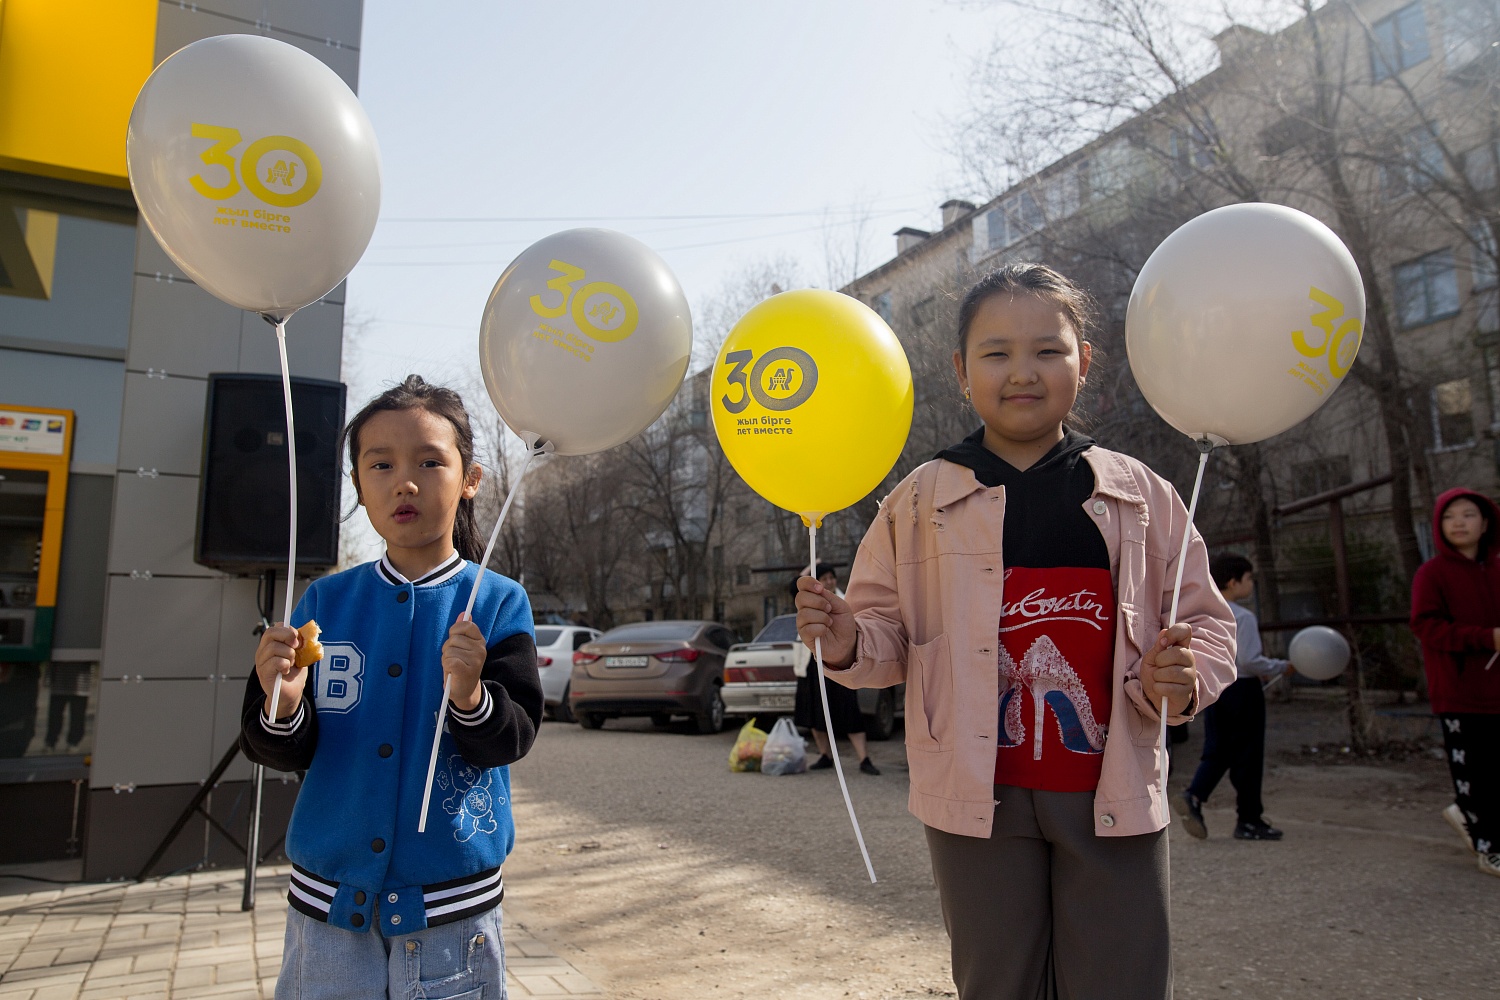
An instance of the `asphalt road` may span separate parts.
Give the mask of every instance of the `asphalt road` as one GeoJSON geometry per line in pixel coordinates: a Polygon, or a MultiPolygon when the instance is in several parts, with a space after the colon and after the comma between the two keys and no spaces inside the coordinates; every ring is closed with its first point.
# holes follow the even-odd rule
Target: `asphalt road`
{"type": "MultiPolygon", "coordinates": [[[[735,734],[691,736],[686,725],[660,732],[644,720],[620,720],[597,732],[548,722],[532,754],[512,769],[519,842],[506,867],[507,892],[539,933],[565,943],[574,962],[620,997],[659,1000],[720,997],[907,998],[953,995],[944,936],[920,826],[905,810],[907,777],[901,737],[870,745],[881,776],[847,775],[879,881],[869,884],[831,771],[782,777],[729,773],[726,760],[735,734]]],[[[1281,844],[1233,841],[1232,789],[1225,783],[1207,810],[1211,839],[1194,841],[1175,823],[1170,834],[1177,998],[1412,998],[1454,1000],[1500,997],[1500,880],[1482,874],[1438,812],[1449,801],[1444,764],[1431,753],[1402,761],[1356,759],[1339,751],[1340,707],[1330,702],[1273,705],[1265,798],[1269,817],[1288,834],[1281,844]]],[[[1196,740],[1182,753],[1172,786],[1181,786],[1196,757],[1196,740]]]]}

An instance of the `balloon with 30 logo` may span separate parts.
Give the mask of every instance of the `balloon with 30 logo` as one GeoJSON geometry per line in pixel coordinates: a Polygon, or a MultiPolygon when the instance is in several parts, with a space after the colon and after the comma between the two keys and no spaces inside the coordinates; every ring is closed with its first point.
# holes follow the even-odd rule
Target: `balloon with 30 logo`
{"type": "Polygon", "coordinates": [[[831,291],[808,289],[781,293],[754,306],[735,325],[718,356],[710,387],[710,405],[716,434],[731,464],[750,487],[770,502],[816,523],[822,516],[851,505],[876,488],[898,458],[909,431],[914,403],[909,363],[893,331],[875,312],[852,297],[831,291]]]}
{"type": "Polygon", "coordinates": [[[558,455],[581,455],[601,451],[632,439],[660,416],[674,397],[686,373],[692,346],[691,316],[685,295],[667,264],[646,245],[624,234],[602,229],[574,229],[548,236],[529,247],[505,269],[492,291],[483,314],[479,343],[481,371],[494,404],[508,426],[529,443],[547,442],[558,455]]]}
{"type": "Polygon", "coordinates": [[[194,282],[234,306],[281,319],[322,297],[344,279],[368,246],[378,214],[381,187],[379,154],[372,126],[354,94],[333,71],[316,58],[285,42],[253,35],[221,35],[194,42],[170,56],[149,76],[132,109],[126,143],[128,174],[142,217],[165,251],[194,282]]]}
{"type": "Polygon", "coordinates": [[[1177,228],[1151,255],[1137,278],[1127,309],[1126,342],[1132,374],[1148,402],[1176,430],[1217,445],[1251,443],[1281,433],[1305,419],[1326,402],[1350,370],[1360,346],[1365,315],[1363,283],[1352,256],[1332,230],[1311,216],[1284,206],[1256,203],[1226,206],[1206,213],[1177,228]]]}

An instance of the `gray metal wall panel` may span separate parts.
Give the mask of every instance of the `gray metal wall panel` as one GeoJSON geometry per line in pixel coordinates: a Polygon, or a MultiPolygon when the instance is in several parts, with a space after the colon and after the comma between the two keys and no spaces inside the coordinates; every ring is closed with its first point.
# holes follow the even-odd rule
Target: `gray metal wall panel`
{"type": "Polygon", "coordinates": [[[127,373],[118,466],[123,470],[154,469],[161,473],[196,476],[200,473],[203,438],[204,412],[207,382],[198,379],[177,377],[155,378],[137,373],[127,373]]]}
{"type": "MultiPolygon", "coordinates": [[[[238,676],[215,683],[216,697],[214,712],[214,730],[212,736],[212,756],[215,763],[238,740],[241,726],[241,711],[244,697],[246,677],[238,676]]],[[[246,781],[250,779],[253,765],[240,753],[225,772],[224,780],[246,781]]]]}
{"type": "MultiPolygon", "coordinates": [[[[135,877],[154,851],[155,847],[199,789],[196,781],[189,785],[147,787],[117,794],[108,786],[89,792],[83,878],[88,881],[135,877]]],[[[152,874],[166,874],[197,865],[203,856],[207,823],[195,814],[173,842],[152,874]]]]}
{"type": "Polygon", "coordinates": [[[68,215],[59,217],[51,296],[43,300],[10,295],[0,296],[0,334],[18,338],[116,349],[124,348],[129,340],[130,278],[134,256],[134,226],[68,215]]]}
{"type": "Polygon", "coordinates": [[[325,295],[322,301],[328,304],[335,304],[342,305],[346,303],[347,299],[347,281],[343,281],[337,286],[325,295]]]}
{"type": "Polygon", "coordinates": [[[273,27],[342,43],[345,48],[358,48],[361,40],[363,0],[320,0],[316,3],[310,3],[305,0],[266,0],[263,4],[266,11],[265,18],[273,27]]]}
{"type": "MultiPolygon", "coordinates": [[[[190,8],[168,3],[158,5],[155,62],[159,63],[184,46],[200,39],[222,34],[261,34],[254,26],[255,17],[227,17],[211,12],[208,8],[230,5],[203,0],[190,8]]],[[[237,7],[247,6],[243,4],[233,4],[237,7]]]]}
{"type": "Polygon", "coordinates": [[[357,93],[358,87],[359,53],[357,49],[337,46],[320,39],[314,40],[290,32],[279,30],[275,26],[264,32],[268,36],[295,46],[318,58],[331,68],[351,90],[357,93]]]}
{"type": "Polygon", "coordinates": [[[112,476],[74,474],[69,477],[64,531],[61,551],[54,647],[97,650],[102,644],[109,534],[115,482],[112,476]]]}
{"type": "Polygon", "coordinates": [[[100,701],[90,788],[110,787],[116,784],[154,785],[196,783],[206,778],[213,767],[211,754],[216,684],[205,680],[154,680],[126,683],[107,677],[100,684],[100,701]]]}
{"type": "MultiPolygon", "coordinates": [[[[203,678],[217,673],[219,633],[223,583],[222,579],[169,578],[139,579],[115,576],[109,580],[104,642],[105,660],[100,672],[105,679],[117,680],[123,675],[157,678],[203,678]]],[[[101,752],[95,751],[96,763],[101,752]]]]}
{"type": "Polygon", "coordinates": [[[130,525],[129,529],[115,531],[111,540],[109,569],[112,574],[130,574],[134,572],[149,572],[154,576],[219,577],[218,571],[197,564],[192,560],[199,484],[198,477],[159,476],[154,478],[140,476],[133,472],[123,472],[118,475],[115,497],[115,522],[120,526],[130,525]]]}
{"type": "Polygon", "coordinates": [[[143,219],[137,228],[135,250],[134,273],[154,277],[158,274],[164,276],[169,275],[179,280],[192,281],[185,272],[176,265],[161,247],[143,219]]]}
{"type": "Polygon", "coordinates": [[[74,464],[97,468],[115,468],[119,440],[121,408],[124,390],[125,363],[118,361],[66,356],[0,349],[0,400],[9,405],[72,409],[76,415],[72,460],[74,464]]]}
{"type": "MultiPolygon", "coordinates": [[[[286,334],[289,369],[292,375],[336,381],[340,379],[343,312],[342,306],[319,301],[294,314],[287,323],[286,334]]],[[[240,340],[239,371],[280,374],[280,363],[274,328],[258,316],[246,313],[242,324],[240,340]]]]}
{"type": "Polygon", "coordinates": [[[242,312],[220,301],[193,284],[137,276],[127,365],[132,371],[163,370],[175,375],[205,377],[211,372],[236,370],[242,312]]]}

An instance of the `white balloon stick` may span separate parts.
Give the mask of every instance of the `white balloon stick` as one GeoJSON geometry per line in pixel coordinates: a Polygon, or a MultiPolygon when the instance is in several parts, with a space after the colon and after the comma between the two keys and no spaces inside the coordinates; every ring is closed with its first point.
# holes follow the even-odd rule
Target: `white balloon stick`
{"type": "Polygon", "coordinates": [[[1495,663],[1498,657],[1500,659],[1500,650],[1497,650],[1488,660],[1485,666],[1485,670],[1489,670],[1495,663]]]}
{"type": "MultiPolygon", "coordinates": [[[[817,667],[818,687],[835,768],[843,798],[868,875],[872,884],[877,881],[848,790],[842,768],[835,735],[827,693],[827,684],[820,638],[815,640],[814,649],[817,667]]],[[[810,563],[812,575],[816,573],[817,560],[815,519],[809,517],[810,563]]]]}
{"type": "MultiPolygon", "coordinates": [[[[297,468],[296,463],[293,408],[285,336],[286,319],[276,320],[275,326],[279,352],[284,399],[289,473],[289,548],[282,624],[290,626],[293,607],[297,541],[297,468]]],[[[275,723],[282,683],[282,675],[278,673],[274,683],[269,705],[268,719],[275,723]]]]}
{"type": "MultiPolygon", "coordinates": [[[[1207,459],[1214,446],[1207,437],[1197,440],[1200,456],[1194,485],[1188,509],[1179,556],[1169,616],[1167,624],[1169,628],[1176,623],[1186,560],[1196,507],[1199,500],[1207,459]]],[[[1162,754],[1159,774],[1164,800],[1167,794],[1168,766],[1167,733],[1168,700],[1164,695],[1161,703],[1159,737],[1162,754]]],[[[1167,810],[1168,822],[1170,822],[1170,810],[1167,810]]]]}
{"type": "MultiPolygon", "coordinates": [[[[502,526],[532,460],[545,449],[539,448],[531,441],[524,463],[503,504],[481,559],[465,610],[460,620],[472,620],[472,612],[484,575],[485,570],[497,541],[502,526]]],[[[436,728],[431,751],[419,817],[418,832],[423,833],[425,829],[440,742],[446,717],[451,689],[451,675],[445,674],[444,689],[436,720],[436,728]]]]}

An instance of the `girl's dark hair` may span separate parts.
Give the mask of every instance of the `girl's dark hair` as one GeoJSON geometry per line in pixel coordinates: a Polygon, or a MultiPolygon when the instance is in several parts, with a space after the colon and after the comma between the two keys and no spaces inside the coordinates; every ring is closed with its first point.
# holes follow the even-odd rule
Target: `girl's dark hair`
{"type": "MultiPolygon", "coordinates": [[[[366,422],[377,412],[423,409],[452,423],[465,477],[474,464],[474,438],[469,417],[459,394],[447,387],[431,385],[417,375],[411,374],[402,383],[387,390],[366,404],[347,425],[343,432],[355,487],[359,490],[359,434],[366,422]]],[[[453,543],[458,555],[476,564],[483,556],[483,542],[477,523],[473,498],[460,498],[453,529],[453,543]]]]}
{"type": "Polygon", "coordinates": [[[1041,296],[1054,303],[1069,321],[1081,343],[1087,340],[1094,326],[1097,309],[1091,296],[1067,278],[1046,265],[1030,262],[1016,262],[1003,265],[985,275],[967,291],[960,306],[958,320],[958,350],[961,356],[966,352],[968,333],[978,310],[987,299],[998,295],[1032,294],[1041,296]]]}

